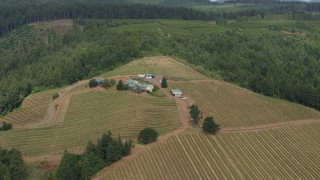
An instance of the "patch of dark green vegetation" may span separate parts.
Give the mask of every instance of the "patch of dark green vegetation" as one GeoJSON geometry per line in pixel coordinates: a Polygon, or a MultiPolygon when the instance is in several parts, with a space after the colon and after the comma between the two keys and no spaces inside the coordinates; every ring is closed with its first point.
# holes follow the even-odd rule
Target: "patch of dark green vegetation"
{"type": "Polygon", "coordinates": [[[7,131],[11,129],[12,129],[12,124],[11,123],[3,122],[2,121],[2,125],[0,127],[0,131],[7,131]]]}
{"type": "Polygon", "coordinates": [[[88,179],[106,166],[108,166],[124,157],[129,155],[131,151],[132,145],[132,140],[122,142],[120,136],[117,138],[113,138],[111,132],[106,133],[108,134],[103,134],[101,138],[96,145],[89,141],[86,149],[83,154],[73,154],[66,151],[64,153],[60,164],[54,172],[51,172],[50,177],[53,179],[69,180],[88,179]]]}
{"type": "Polygon", "coordinates": [[[23,161],[21,152],[19,150],[13,149],[8,150],[2,149],[0,147],[0,179],[9,180],[22,180],[26,179],[27,172],[25,163],[23,161]]]}
{"type": "Polygon", "coordinates": [[[155,129],[151,128],[145,128],[139,132],[139,134],[138,139],[139,143],[144,144],[148,144],[156,141],[159,134],[158,133],[155,129]]]}

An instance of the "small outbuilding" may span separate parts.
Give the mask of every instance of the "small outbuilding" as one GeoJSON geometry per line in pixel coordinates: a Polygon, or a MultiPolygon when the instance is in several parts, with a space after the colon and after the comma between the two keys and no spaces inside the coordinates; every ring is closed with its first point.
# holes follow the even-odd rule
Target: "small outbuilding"
{"type": "Polygon", "coordinates": [[[102,79],[98,79],[94,80],[98,83],[98,85],[102,87],[103,86],[104,86],[105,81],[102,79]]]}
{"type": "Polygon", "coordinates": [[[155,78],[157,76],[153,74],[145,74],[145,78],[150,79],[155,78]]]}
{"type": "Polygon", "coordinates": [[[183,94],[181,90],[179,89],[173,89],[172,91],[171,89],[171,93],[176,97],[180,97],[184,95],[183,94]]]}
{"type": "Polygon", "coordinates": [[[142,90],[152,92],[154,87],[153,85],[147,84],[141,84],[140,87],[142,90]]]}

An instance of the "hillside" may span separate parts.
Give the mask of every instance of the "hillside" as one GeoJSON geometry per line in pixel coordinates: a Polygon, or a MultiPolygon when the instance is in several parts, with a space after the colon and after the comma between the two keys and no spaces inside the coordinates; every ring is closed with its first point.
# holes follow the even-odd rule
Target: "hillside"
{"type": "MultiPolygon", "coordinates": [[[[244,178],[258,178],[264,176],[272,178],[283,177],[293,171],[297,172],[289,177],[317,178],[320,174],[316,173],[317,166],[313,166],[319,157],[315,151],[311,150],[309,155],[301,155],[300,148],[292,145],[294,141],[304,142],[303,148],[317,148],[317,144],[313,144],[313,137],[319,136],[317,131],[320,115],[318,111],[285,101],[266,97],[228,83],[211,79],[188,66],[169,57],[163,56],[157,56],[138,59],[98,76],[105,78],[127,79],[141,73],[152,73],[167,77],[169,81],[169,87],[161,90],[164,96],[157,97],[146,94],[136,94],[130,91],[120,92],[113,89],[106,90],[100,87],[92,89],[85,87],[89,80],[81,81],[62,89],[37,93],[27,98],[23,103],[22,108],[33,107],[42,103],[46,104],[51,102],[50,97],[51,92],[59,92],[61,96],[55,102],[57,109],[49,122],[42,123],[43,119],[32,123],[22,117],[20,127],[6,132],[0,132],[0,144],[5,148],[15,148],[20,149],[27,163],[47,159],[51,163],[56,164],[66,148],[69,152],[81,153],[90,139],[93,143],[105,132],[109,130],[116,136],[133,139],[135,146],[133,153],[128,157],[98,173],[97,178],[107,179],[128,178],[142,179],[159,178],[163,179],[180,178],[192,179],[201,177],[205,179],[209,177],[244,178]],[[197,103],[206,116],[212,114],[223,128],[218,136],[207,136],[202,134],[200,129],[190,125],[188,109],[189,103],[197,103]],[[156,129],[160,134],[158,142],[145,146],[138,144],[136,140],[138,132],[145,127],[151,127],[156,129]],[[169,94],[169,88],[181,88],[188,99],[184,101],[169,94]],[[292,156],[298,158],[283,164],[282,159],[292,156]],[[171,154],[165,157],[175,161],[162,159],[158,161],[162,154],[171,154]],[[261,166],[258,172],[250,170],[256,166],[261,166]],[[119,171],[128,172],[120,177],[119,171]],[[138,168],[138,174],[133,172],[133,168],[138,168]],[[248,143],[249,145],[237,143],[231,141],[248,143]],[[233,150],[240,148],[244,150],[240,152],[233,150]],[[244,160],[234,158],[240,155],[244,160]],[[271,175],[270,171],[275,171],[277,174],[271,175]],[[288,139],[280,139],[276,137],[287,137],[288,139]],[[269,155],[274,159],[265,159],[269,155]],[[219,160],[220,164],[211,164],[219,160]],[[247,167],[241,167],[244,162],[247,167]],[[305,142],[306,137],[311,138],[305,142]],[[284,171],[274,170],[280,168],[284,171]],[[295,164],[302,159],[301,163],[295,164]],[[169,171],[166,167],[171,167],[169,171]]],[[[27,112],[21,111],[21,117],[26,116],[27,112]]]]}
{"type": "Polygon", "coordinates": [[[320,167],[319,163],[320,158],[319,149],[320,148],[319,135],[320,125],[318,123],[299,126],[295,126],[270,130],[260,131],[255,131],[226,134],[220,134],[216,136],[206,135],[199,133],[183,134],[172,137],[164,141],[136,156],[117,166],[112,166],[101,171],[94,179],[213,179],[262,179],[266,178],[271,179],[320,179],[319,169],[320,167]]]}

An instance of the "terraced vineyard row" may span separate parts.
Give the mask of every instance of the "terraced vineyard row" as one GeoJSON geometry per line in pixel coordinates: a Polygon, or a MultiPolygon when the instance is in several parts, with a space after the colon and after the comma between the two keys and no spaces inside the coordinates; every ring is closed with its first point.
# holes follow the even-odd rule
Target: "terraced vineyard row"
{"type": "Polygon", "coordinates": [[[320,124],[307,124],[309,125],[294,126],[278,129],[271,130],[223,134],[215,136],[198,133],[174,136],[157,145],[151,149],[139,154],[137,157],[122,164],[116,168],[108,167],[98,174],[96,179],[319,179],[320,177],[320,124]]]}
{"type": "Polygon", "coordinates": [[[75,95],[72,98],[63,124],[45,128],[27,129],[14,129],[5,133],[0,132],[0,143],[2,147],[10,147],[20,149],[25,156],[46,155],[61,153],[66,149],[76,150],[80,150],[84,148],[89,140],[96,141],[101,135],[109,130],[115,135],[121,134],[125,138],[136,139],[139,131],[145,127],[152,127],[158,130],[162,134],[173,130],[177,128],[181,125],[177,108],[174,100],[169,100],[162,98],[157,98],[149,96],[145,97],[132,94],[127,92],[113,93],[94,91],[75,95]]]}
{"type": "Polygon", "coordinates": [[[197,104],[203,112],[205,116],[213,116],[222,127],[243,127],[261,125],[305,119],[315,119],[320,118],[320,112],[300,105],[281,100],[271,98],[263,96],[229,84],[213,80],[211,81],[196,81],[190,82],[178,81],[169,83],[169,87],[172,89],[178,88],[182,90],[185,95],[193,100],[197,104]]]}
{"type": "Polygon", "coordinates": [[[173,79],[186,80],[190,80],[209,79],[209,78],[193,69],[185,65],[180,63],[173,59],[169,57],[159,56],[161,57],[148,57],[131,62],[114,70],[106,73],[100,76],[107,78],[120,75],[131,75],[148,73],[152,73],[165,76],[168,78],[173,79]]]}
{"type": "Polygon", "coordinates": [[[17,125],[24,125],[37,122],[45,118],[50,102],[52,102],[52,94],[59,92],[59,90],[48,90],[50,91],[46,91],[38,93],[28,96],[22,104],[20,109],[0,119],[0,121],[3,120],[13,123],[17,125]]]}

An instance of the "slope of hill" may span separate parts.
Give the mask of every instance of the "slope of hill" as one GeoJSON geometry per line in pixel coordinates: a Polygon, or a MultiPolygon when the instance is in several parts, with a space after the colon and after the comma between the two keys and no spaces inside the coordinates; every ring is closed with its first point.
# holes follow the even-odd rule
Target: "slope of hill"
{"type": "Polygon", "coordinates": [[[26,125],[35,123],[40,121],[44,119],[46,116],[49,105],[52,101],[52,96],[53,94],[58,92],[58,90],[51,90],[42,92],[39,93],[33,94],[27,97],[23,102],[20,109],[15,110],[14,112],[10,113],[2,118],[0,118],[0,122],[5,121],[9,122],[13,124],[14,128],[18,127],[22,127],[26,125]]]}
{"type": "Polygon", "coordinates": [[[254,93],[230,84],[212,80],[210,81],[194,81],[190,82],[176,81],[171,81],[168,86],[172,89],[178,88],[182,90],[187,97],[192,99],[193,102],[198,105],[203,112],[203,116],[213,116],[220,125],[225,128],[236,127],[244,127],[262,125],[306,119],[320,119],[320,112],[300,105],[277,99],[271,98],[254,93]]]}
{"type": "Polygon", "coordinates": [[[161,98],[151,97],[141,97],[134,94],[111,92],[90,91],[73,95],[70,102],[66,116],[63,123],[51,127],[23,129],[16,129],[6,132],[0,132],[0,144],[4,147],[16,148],[20,150],[24,156],[32,156],[60,154],[66,149],[73,151],[82,151],[89,140],[96,141],[101,135],[109,130],[115,135],[119,134],[126,138],[136,139],[139,131],[145,127],[151,127],[157,129],[160,134],[164,134],[175,129],[180,126],[179,115],[174,101],[161,98]]]}
{"type": "MultiPolygon", "coordinates": [[[[58,158],[66,148],[72,152],[82,152],[89,140],[94,142],[105,132],[109,130],[115,135],[119,134],[124,138],[132,138],[135,143],[139,131],[145,127],[155,128],[160,134],[159,141],[151,145],[143,146],[136,144],[133,155],[111,166],[100,172],[97,178],[108,179],[194,179],[200,178],[207,179],[211,177],[230,179],[240,179],[268,177],[271,179],[284,177],[314,179],[319,178],[317,162],[319,158],[317,151],[319,143],[316,139],[318,134],[320,116],[318,111],[284,101],[270,98],[259,95],[221,81],[212,80],[186,65],[166,56],[148,57],[136,60],[99,76],[105,78],[123,78],[141,73],[152,73],[166,76],[169,80],[169,89],[162,89],[167,96],[159,98],[145,94],[139,95],[129,92],[107,91],[101,88],[92,89],[84,87],[88,81],[81,82],[60,91],[65,91],[65,98],[70,98],[70,102],[64,106],[65,115],[60,116],[61,111],[56,112],[55,116],[64,118],[60,123],[52,123],[51,126],[36,128],[31,127],[0,132],[0,144],[5,148],[18,148],[29,161],[58,158]],[[213,115],[223,128],[218,136],[209,136],[201,134],[200,130],[189,125],[188,102],[198,103],[205,116],[213,115]],[[172,97],[169,92],[170,88],[180,88],[188,97],[187,101],[172,97]],[[288,161],[288,157],[295,157],[288,161]],[[280,124],[287,121],[289,124],[280,124]],[[300,120],[297,124],[294,120],[300,120]]],[[[29,106],[33,96],[23,102],[23,107],[29,106]]]]}
{"type": "Polygon", "coordinates": [[[300,179],[319,179],[320,175],[319,171],[320,167],[320,152],[319,154],[320,144],[319,138],[320,123],[300,126],[294,126],[272,130],[222,134],[216,136],[206,135],[199,133],[184,134],[172,137],[158,144],[152,148],[125,162],[116,166],[107,167],[97,175],[94,179],[214,179],[300,179]]]}
{"type": "Polygon", "coordinates": [[[158,56],[156,57],[148,57],[141,59],[133,61],[127,64],[101,75],[101,77],[105,77],[106,78],[114,76],[127,75],[134,75],[148,73],[148,72],[156,74],[167,77],[168,78],[174,80],[202,80],[209,79],[209,78],[186,65],[175,60],[169,57],[163,56],[158,56]]]}

